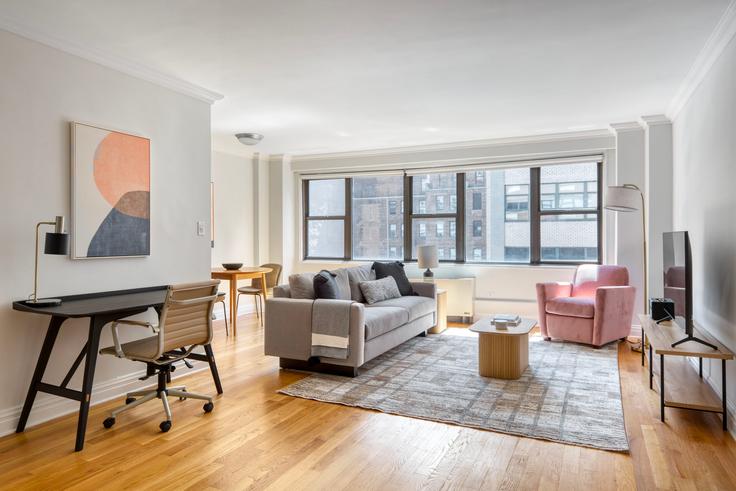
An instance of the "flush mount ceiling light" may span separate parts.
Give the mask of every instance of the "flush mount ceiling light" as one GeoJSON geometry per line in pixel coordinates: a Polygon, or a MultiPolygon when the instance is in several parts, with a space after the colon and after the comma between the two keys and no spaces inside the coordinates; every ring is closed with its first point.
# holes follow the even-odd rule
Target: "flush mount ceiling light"
{"type": "Polygon", "coordinates": [[[253,133],[239,133],[235,135],[239,142],[245,145],[255,145],[259,143],[263,138],[263,134],[253,133]]]}

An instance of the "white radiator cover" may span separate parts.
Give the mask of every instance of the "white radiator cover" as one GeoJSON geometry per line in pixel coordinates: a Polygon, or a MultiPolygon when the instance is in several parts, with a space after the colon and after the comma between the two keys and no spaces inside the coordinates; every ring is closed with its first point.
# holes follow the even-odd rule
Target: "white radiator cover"
{"type": "Polygon", "coordinates": [[[447,291],[447,316],[474,317],[475,282],[475,278],[457,278],[455,279],[435,279],[434,281],[438,289],[442,289],[447,291]]]}

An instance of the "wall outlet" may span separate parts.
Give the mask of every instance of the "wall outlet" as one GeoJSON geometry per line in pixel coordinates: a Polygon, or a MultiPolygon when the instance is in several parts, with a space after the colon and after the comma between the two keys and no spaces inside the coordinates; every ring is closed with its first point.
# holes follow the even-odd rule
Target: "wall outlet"
{"type": "Polygon", "coordinates": [[[204,236],[205,234],[205,222],[203,221],[197,221],[197,235],[200,236],[204,236]]]}

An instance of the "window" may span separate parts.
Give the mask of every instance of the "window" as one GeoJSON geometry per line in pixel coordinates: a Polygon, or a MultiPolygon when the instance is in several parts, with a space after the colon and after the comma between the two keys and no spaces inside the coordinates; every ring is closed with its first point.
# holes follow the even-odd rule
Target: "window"
{"type": "Polygon", "coordinates": [[[419,245],[436,245],[440,260],[458,262],[561,263],[600,262],[601,228],[600,180],[602,163],[583,163],[490,169],[481,171],[432,173],[406,176],[392,175],[313,179],[303,181],[304,205],[303,241],[305,258],[370,260],[393,259],[412,261],[419,245]]]}
{"type": "Polygon", "coordinates": [[[414,206],[409,220],[412,226],[411,235],[411,255],[407,259],[416,258],[418,245],[435,245],[438,249],[442,248],[450,252],[445,254],[444,260],[454,261],[458,259],[451,248],[457,249],[457,242],[458,238],[455,232],[458,218],[457,181],[459,173],[433,173],[422,175],[414,175],[409,177],[409,189],[414,206]],[[433,210],[427,210],[426,202],[432,203],[433,210]]]}
{"type": "Polygon", "coordinates": [[[346,212],[346,179],[305,180],[306,205],[304,226],[306,239],[305,244],[305,256],[317,258],[328,258],[341,259],[347,257],[344,238],[347,219],[346,212]]]}
{"type": "Polygon", "coordinates": [[[482,208],[482,194],[479,192],[474,192],[472,195],[472,210],[481,210],[482,208]]]}

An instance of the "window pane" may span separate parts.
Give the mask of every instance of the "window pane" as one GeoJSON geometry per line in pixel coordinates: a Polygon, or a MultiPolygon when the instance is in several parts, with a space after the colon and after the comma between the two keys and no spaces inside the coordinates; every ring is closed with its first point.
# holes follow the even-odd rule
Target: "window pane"
{"type": "Polygon", "coordinates": [[[353,259],[403,259],[403,216],[399,211],[403,205],[403,176],[373,176],[371,177],[356,177],[352,179],[352,237],[353,259]]]}
{"type": "Polygon", "coordinates": [[[453,173],[437,173],[431,174],[413,176],[413,187],[412,191],[413,201],[413,210],[415,214],[455,213],[457,207],[456,204],[457,193],[456,188],[456,175],[453,173]]]}
{"type": "Polygon", "coordinates": [[[451,260],[455,260],[455,240],[448,231],[455,231],[455,220],[446,218],[438,218],[434,219],[414,219],[412,226],[412,257],[417,258],[417,247],[421,245],[437,245],[439,257],[439,250],[442,249],[444,257],[440,259],[451,260]]]}
{"type": "Polygon", "coordinates": [[[308,181],[309,189],[309,216],[343,216],[345,213],[345,179],[331,179],[327,180],[312,180],[308,181]]]}
{"type": "Polygon", "coordinates": [[[308,225],[308,245],[307,256],[312,257],[341,258],[344,256],[344,220],[309,220],[308,225]]]}
{"type": "Polygon", "coordinates": [[[596,214],[579,215],[555,215],[541,216],[541,260],[546,261],[597,261],[597,230],[598,224],[596,214]]]}
{"type": "Polygon", "coordinates": [[[466,262],[528,262],[530,246],[529,197],[530,172],[528,168],[490,170],[466,173],[466,231],[465,235],[466,247],[466,262]]]}
{"type": "Polygon", "coordinates": [[[589,163],[557,165],[540,167],[540,209],[545,210],[564,209],[597,208],[597,162],[589,163]]]}

